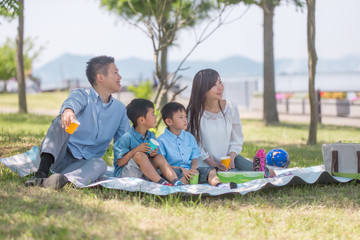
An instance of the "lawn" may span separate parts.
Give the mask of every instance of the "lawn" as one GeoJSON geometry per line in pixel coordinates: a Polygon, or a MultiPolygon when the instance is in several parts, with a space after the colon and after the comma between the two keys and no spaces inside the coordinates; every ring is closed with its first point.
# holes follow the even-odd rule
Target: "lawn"
{"type": "MultiPolygon", "coordinates": [[[[27,97],[27,107],[29,111],[34,110],[59,110],[63,101],[65,100],[69,93],[70,92],[64,91],[56,91],[54,92],[46,92],[37,94],[27,94],[26,99],[27,97]]],[[[2,93],[0,96],[0,108],[11,109],[18,109],[18,97],[17,93],[5,93],[7,94],[2,93]]]]}
{"type": "MultiPolygon", "coordinates": [[[[22,185],[28,178],[21,178],[0,164],[0,239],[242,239],[360,239],[360,185],[355,183],[325,185],[321,184],[272,189],[248,194],[244,196],[238,195],[214,197],[189,197],[178,195],[159,197],[152,195],[97,188],[80,190],[68,185],[60,191],[38,188],[27,188],[22,185]]],[[[251,120],[244,120],[243,125],[245,140],[243,155],[251,159],[258,148],[263,148],[267,151],[276,147],[284,148],[291,156],[291,167],[303,167],[322,164],[321,144],[343,140],[353,142],[360,142],[359,128],[328,126],[320,125],[318,133],[319,144],[312,146],[306,146],[308,128],[306,124],[283,123],[277,126],[265,127],[261,121],[251,120]]],[[[5,157],[24,152],[34,145],[39,145],[53,117],[28,114],[0,114],[0,157],[5,157]]],[[[108,165],[112,164],[112,151],[110,147],[104,157],[108,165]]]]}

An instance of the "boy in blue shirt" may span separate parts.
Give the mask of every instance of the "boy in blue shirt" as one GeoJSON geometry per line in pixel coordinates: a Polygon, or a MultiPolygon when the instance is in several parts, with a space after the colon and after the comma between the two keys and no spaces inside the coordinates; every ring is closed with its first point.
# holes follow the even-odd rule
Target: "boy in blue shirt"
{"type": "Polygon", "coordinates": [[[236,183],[221,183],[221,182],[217,175],[216,169],[213,167],[197,167],[197,158],[201,156],[200,150],[194,136],[190,133],[183,130],[187,128],[187,119],[185,107],[181,104],[176,102],[169,102],[161,110],[162,118],[167,127],[162,135],[159,136],[158,140],[160,144],[160,148],[161,152],[168,162],[174,169],[179,179],[185,184],[189,184],[189,179],[193,177],[196,173],[199,173],[199,183],[208,183],[211,185],[224,189],[232,189],[237,187],[236,183]]]}
{"type": "Polygon", "coordinates": [[[147,130],[150,128],[154,128],[156,125],[156,116],[154,112],[154,106],[151,101],[144,99],[133,99],[127,107],[127,115],[133,124],[132,128],[119,139],[114,145],[114,164],[115,168],[114,175],[116,177],[132,177],[147,178],[156,183],[168,185],[180,186],[184,184],[178,180],[177,175],[161,154],[158,154],[158,148],[152,151],[150,147],[149,141],[151,138],[156,139],[154,133],[147,130]],[[163,179],[155,169],[160,169],[161,173],[167,180],[163,179]]]}

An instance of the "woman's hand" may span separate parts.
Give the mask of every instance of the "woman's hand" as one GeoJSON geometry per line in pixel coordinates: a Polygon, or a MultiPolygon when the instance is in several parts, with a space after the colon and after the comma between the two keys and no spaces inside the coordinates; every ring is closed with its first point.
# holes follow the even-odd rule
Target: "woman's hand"
{"type": "Polygon", "coordinates": [[[218,168],[218,169],[222,171],[226,171],[228,170],[225,165],[220,162],[215,161],[212,157],[210,157],[204,160],[209,166],[218,168]]]}
{"type": "Polygon", "coordinates": [[[217,166],[216,166],[219,170],[223,171],[227,171],[228,169],[225,165],[220,162],[219,162],[217,166]]]}
{"type": "Polygon", "coordinates": [[[229,169],[231,169],[235,168],[235,159],[237,155],[236,153],[232,152],[229,153],[230,158],[230,162],[229,169]]]}
{"type": "Polygon", "coordinates": [[[230,162],[229,169],[230,171],[230,169],[234,169],[235,167],[234,160],[231,160],[230,162]]]}

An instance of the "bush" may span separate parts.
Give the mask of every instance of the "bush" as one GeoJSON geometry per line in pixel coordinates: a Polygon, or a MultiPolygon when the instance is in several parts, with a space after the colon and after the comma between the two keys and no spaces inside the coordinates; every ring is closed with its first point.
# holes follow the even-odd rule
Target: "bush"
{"type": "Polygon", "coordinates": [[[134,93],[135,97],[138,98],[142,98],[150,100],[153,94],[153,88],[149,79],[148,81],[144,82],[139,82],[141,83],[137,86],[132,85],[128,86],[128,90],[134,93]]]}

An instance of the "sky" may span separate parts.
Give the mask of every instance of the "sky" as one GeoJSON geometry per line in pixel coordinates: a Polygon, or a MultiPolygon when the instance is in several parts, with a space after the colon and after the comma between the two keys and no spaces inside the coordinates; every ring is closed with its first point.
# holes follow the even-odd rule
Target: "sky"
{"type": "MultiPolygon", "coordinates": [[[[153,50],[150,39],[143,32],[123,21],[115,15],[100,7],[100,0],[26,0],[25,5],[25,37],[36,39],[35,46],[45,46],[41,55],[34,64],[35,69],[41,66],[65,53],[81,55],[110,55],[118,59],[125,59],[133,57],[149,60],[153,59],[153,50]]],[[[263,60],[263,14],[261,9],[256,6],[247,7],[240,5],[232,10],[228,19],[235,19],[242,15],[240,19],[222,26],[206,40],[198,46],[188,59],[215,61],[234,56],[243,56],[259,62],[263,60]]],[[[360,54],[360,17],[358,13],[360,6],[360,0],[317,0],[316,11],[316,46],[319,59],[335,59],[347,56],[360,54]]],[[[295,59],[307,58],[306,17],[306,8],[297,10],[293,4],[286,4],[284,0],[282,5],[276,8],[274,20],[274,54],[276,59],[291,58],[295,59]]],[[[195,43],[194,30],[182,30],[179,35],[175,46],[169,51],[169,60],[181,60],[187,55],[195,43]]],[[[7,37],[15,39],[17,32],[17,19],[10,22],[0,17],[0,45],[4,43],[7,37]]],[[[201,24],[197,28],[198,35],[205,25],[201,24]]]]}

